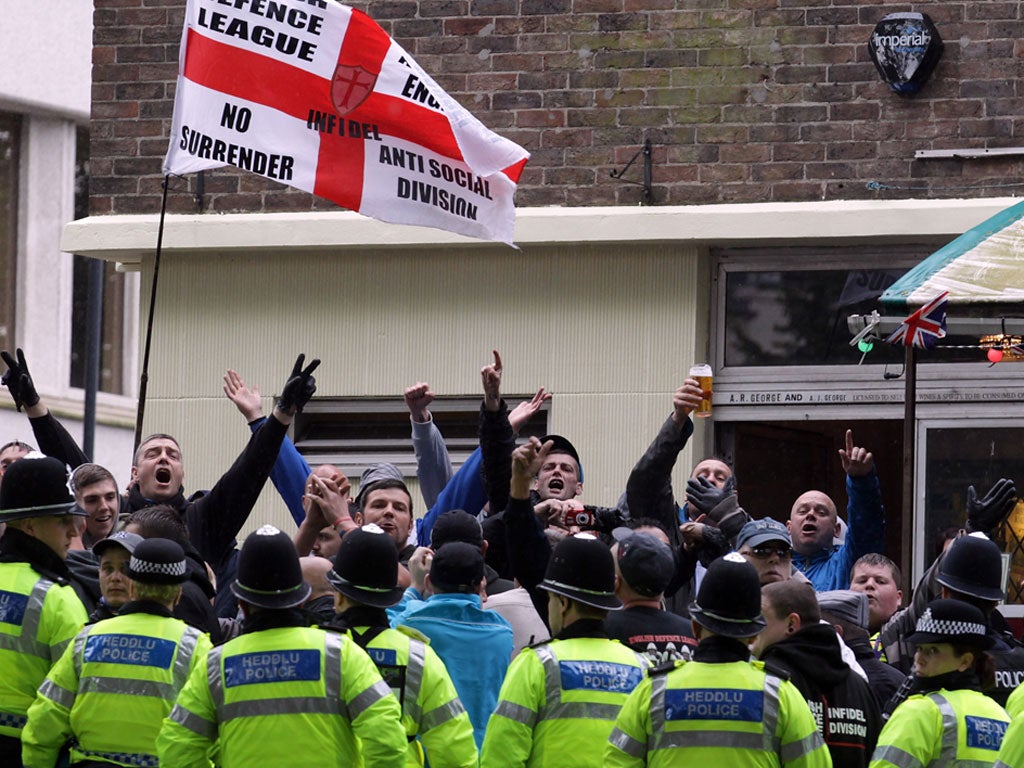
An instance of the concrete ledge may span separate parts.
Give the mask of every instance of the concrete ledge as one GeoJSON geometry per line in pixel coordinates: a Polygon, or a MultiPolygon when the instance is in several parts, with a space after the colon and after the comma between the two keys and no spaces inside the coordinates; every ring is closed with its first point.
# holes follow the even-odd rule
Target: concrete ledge
{"type": "MultiPolygon", "coordinates": [[[[649,207],[525,208],[517,210],[516,241],[519,246],[651,242],[728,245],[838,244],[883,239],[890,242],[958,235],[1020,200],[1008,197],[961,200],[827,201],[818,202],[649,207]]],[[[484,242],[435,229],[383,223],[348,211],[324,212],[168,215],[165,220],[163,251],[165,255],[206,252],[262,252],[454,247],[481,248],[506,248],[500,244],[484,242]]],[[[101,215],[71,222],[64,227],[61,248],[67,252],[136,266],[156,251],[159,215],[101,215]]]]}

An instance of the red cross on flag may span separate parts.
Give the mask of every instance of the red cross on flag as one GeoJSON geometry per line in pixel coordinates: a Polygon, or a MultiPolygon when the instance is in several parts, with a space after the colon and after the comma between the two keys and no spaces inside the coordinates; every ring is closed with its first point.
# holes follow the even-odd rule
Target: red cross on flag
{"type": "Polygon", "coordinates": [[[435,227],[473,237],[512,244],[515,218],[514,199],[516,184],[530,154],[513,142],[492,132],[450,96],[366,14],[330,0],[188,0],[182,41],[170,144],[164,163],[165,174],[182,174],[231,165],[318,195],[368,216],[388,222],[435,227]]]}

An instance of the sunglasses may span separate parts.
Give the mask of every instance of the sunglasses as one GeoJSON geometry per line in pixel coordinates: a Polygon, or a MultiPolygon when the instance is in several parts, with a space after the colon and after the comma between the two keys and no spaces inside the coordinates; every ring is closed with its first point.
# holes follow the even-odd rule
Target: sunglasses
{"type": "Polygon", "coordinates": [[[751,549],[752,554],[759,559],[767,559],[774,555],[783,560],[791,558],[792,554],[791,548],[787,547],[758,546],[751,549]]]}

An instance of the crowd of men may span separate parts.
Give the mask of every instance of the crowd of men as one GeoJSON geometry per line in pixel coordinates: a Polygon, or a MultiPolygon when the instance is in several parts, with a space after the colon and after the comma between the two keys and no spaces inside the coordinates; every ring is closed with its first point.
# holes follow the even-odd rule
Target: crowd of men
{"type": "Polygon", "coordinates": [[[17,439],[0,448],[0,762],[12,766],[304,766],[324,763],[376,766],[641,766],[646,765],[859,766],[1024,765],[1024,650],[995,609],[1006,593],[1001,551],[991,538],[1018,501],[1013,481],[1002,479],[981,499],[971,487],[963,524],[904,605],[899,568],[883,554],[885,523],[874,456],[848,432],[838,458],[846,475],[846,520],[828,495],[811,489],[794,500],[787,520],[751,519],[742,508],[731,467],[714,457],[698,461],[679,500],[670,479],[703,393],[692,378],[674,392],[670,416],[633,468],[615,506],[584,505],[582,459],[571,441],[559,435],[519,440],[520,429],[551,396],[543,390],[511,410],[501,396],[502,359],[483,367],[479,447],[455,472],[429,409],[434,394],[424,382],[405,390],[425,511],[418,516],[401,472],[390,463],[367,466],[356,487],[336,466],[310,467],[285,434],[290,422],[315,393],[316,361],[299,355],[268,417],[258,391],[229,370],[223,388],[252,431],[247,445],[212,489],[185,497],[182,448],[171,434],[143,438],[132,459],[130,487],[122,495],[110,470],[90,462],[40,398],[22,350],[16,350],[1,381],[28,416],[37,447],[17,439]],[[268,478],[296,523],[291,533],[266,524],[236,543],[268,478]]]}

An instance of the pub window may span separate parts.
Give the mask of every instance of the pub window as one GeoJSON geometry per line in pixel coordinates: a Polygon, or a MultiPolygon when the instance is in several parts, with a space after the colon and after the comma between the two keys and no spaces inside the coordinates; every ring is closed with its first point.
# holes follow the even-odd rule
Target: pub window
{"type": "MultiPolygon", "coordinates": [[[[967,488],[972,484],[981,498],[998,479],[1019,477],[1019,468],[1024,460],[1024,427],[993,419],[984,421],[976,418],[968,424],[952,422],[937,423],[927,429],[925,478],[923,483],[924,505],[924,567],[930,565],[941,549],[947,536],[953,536],[964,525],[967,488]]],[[[1006,554],[1009,574],[1005,585],[1008,604],[1024,604],[1024,501],[1018,501],[1013,511],[995,533],[995,541],[1006,554]]]]}
{"type": "MultiPolygon", "coordinates": [[[[393,463],[408,477],[416,477],[416,465],[411,436],[410,416],[402,398],[313,399],[294,420],[292,438],[297,448],[311,466],[326,463],[333,464],[355,479],[368,464],[379,462],[393,463]]],[[[439,398],[432,403],[429,410],[446,443],[453,464],[457,469],[478,445],[479,397],[465,398],[439,398]]],[[[531,436],[539,437],[548,433],[548,408],[547,403],[524,427],[520,435],[520,441],[531,436]]],[[[510,408],[532,395],[504,395],[510,408]]]]}
{"type": "MultiPolygon", "coordinates": [[[[124,328],[125,276],[115,270],[113,263],[104,262],[99,391],[122,395],[124,389],[124,328]]],[[[83,388],[85,380],[86,348],[88,328],[87,313],[90,258],[75,255],[73,265],[72,325],[70,386],[83,388]]],[[[89,134],[87,129],[79,127],[76,138],[75,219],[88,216],[88,162],[89,134]]]]}
{"type": "MultiPolygon", "coordinates": [[[[931,246],[895,246],[877,250],[832,248],[792,248],[772,254],[752,249],[725,250],[718,253],[719,306],[725,309],[721,343],[726,367],[858,365],[862,353],[849,345],[848,314],[868,314],[879,307],[878,297],[895,281],[942,244],[931,246]]],[[[977,360],[977,350],[954,350],[948,345],[977,344],[977,337],[951,335],[944,340],[945,349],[921,359],[925,363],[970,361],[977,360]]],[[[901,365],[903,349],[877,342],[864,363],[901,365]]]]}
{"type": "Polygon", "coordinates": [[[18,197],[21,121],[20,115],[0,111],[0,348],[13,349],[15,339],[16,297],[16,270],[18,239],[18,197]]]}

